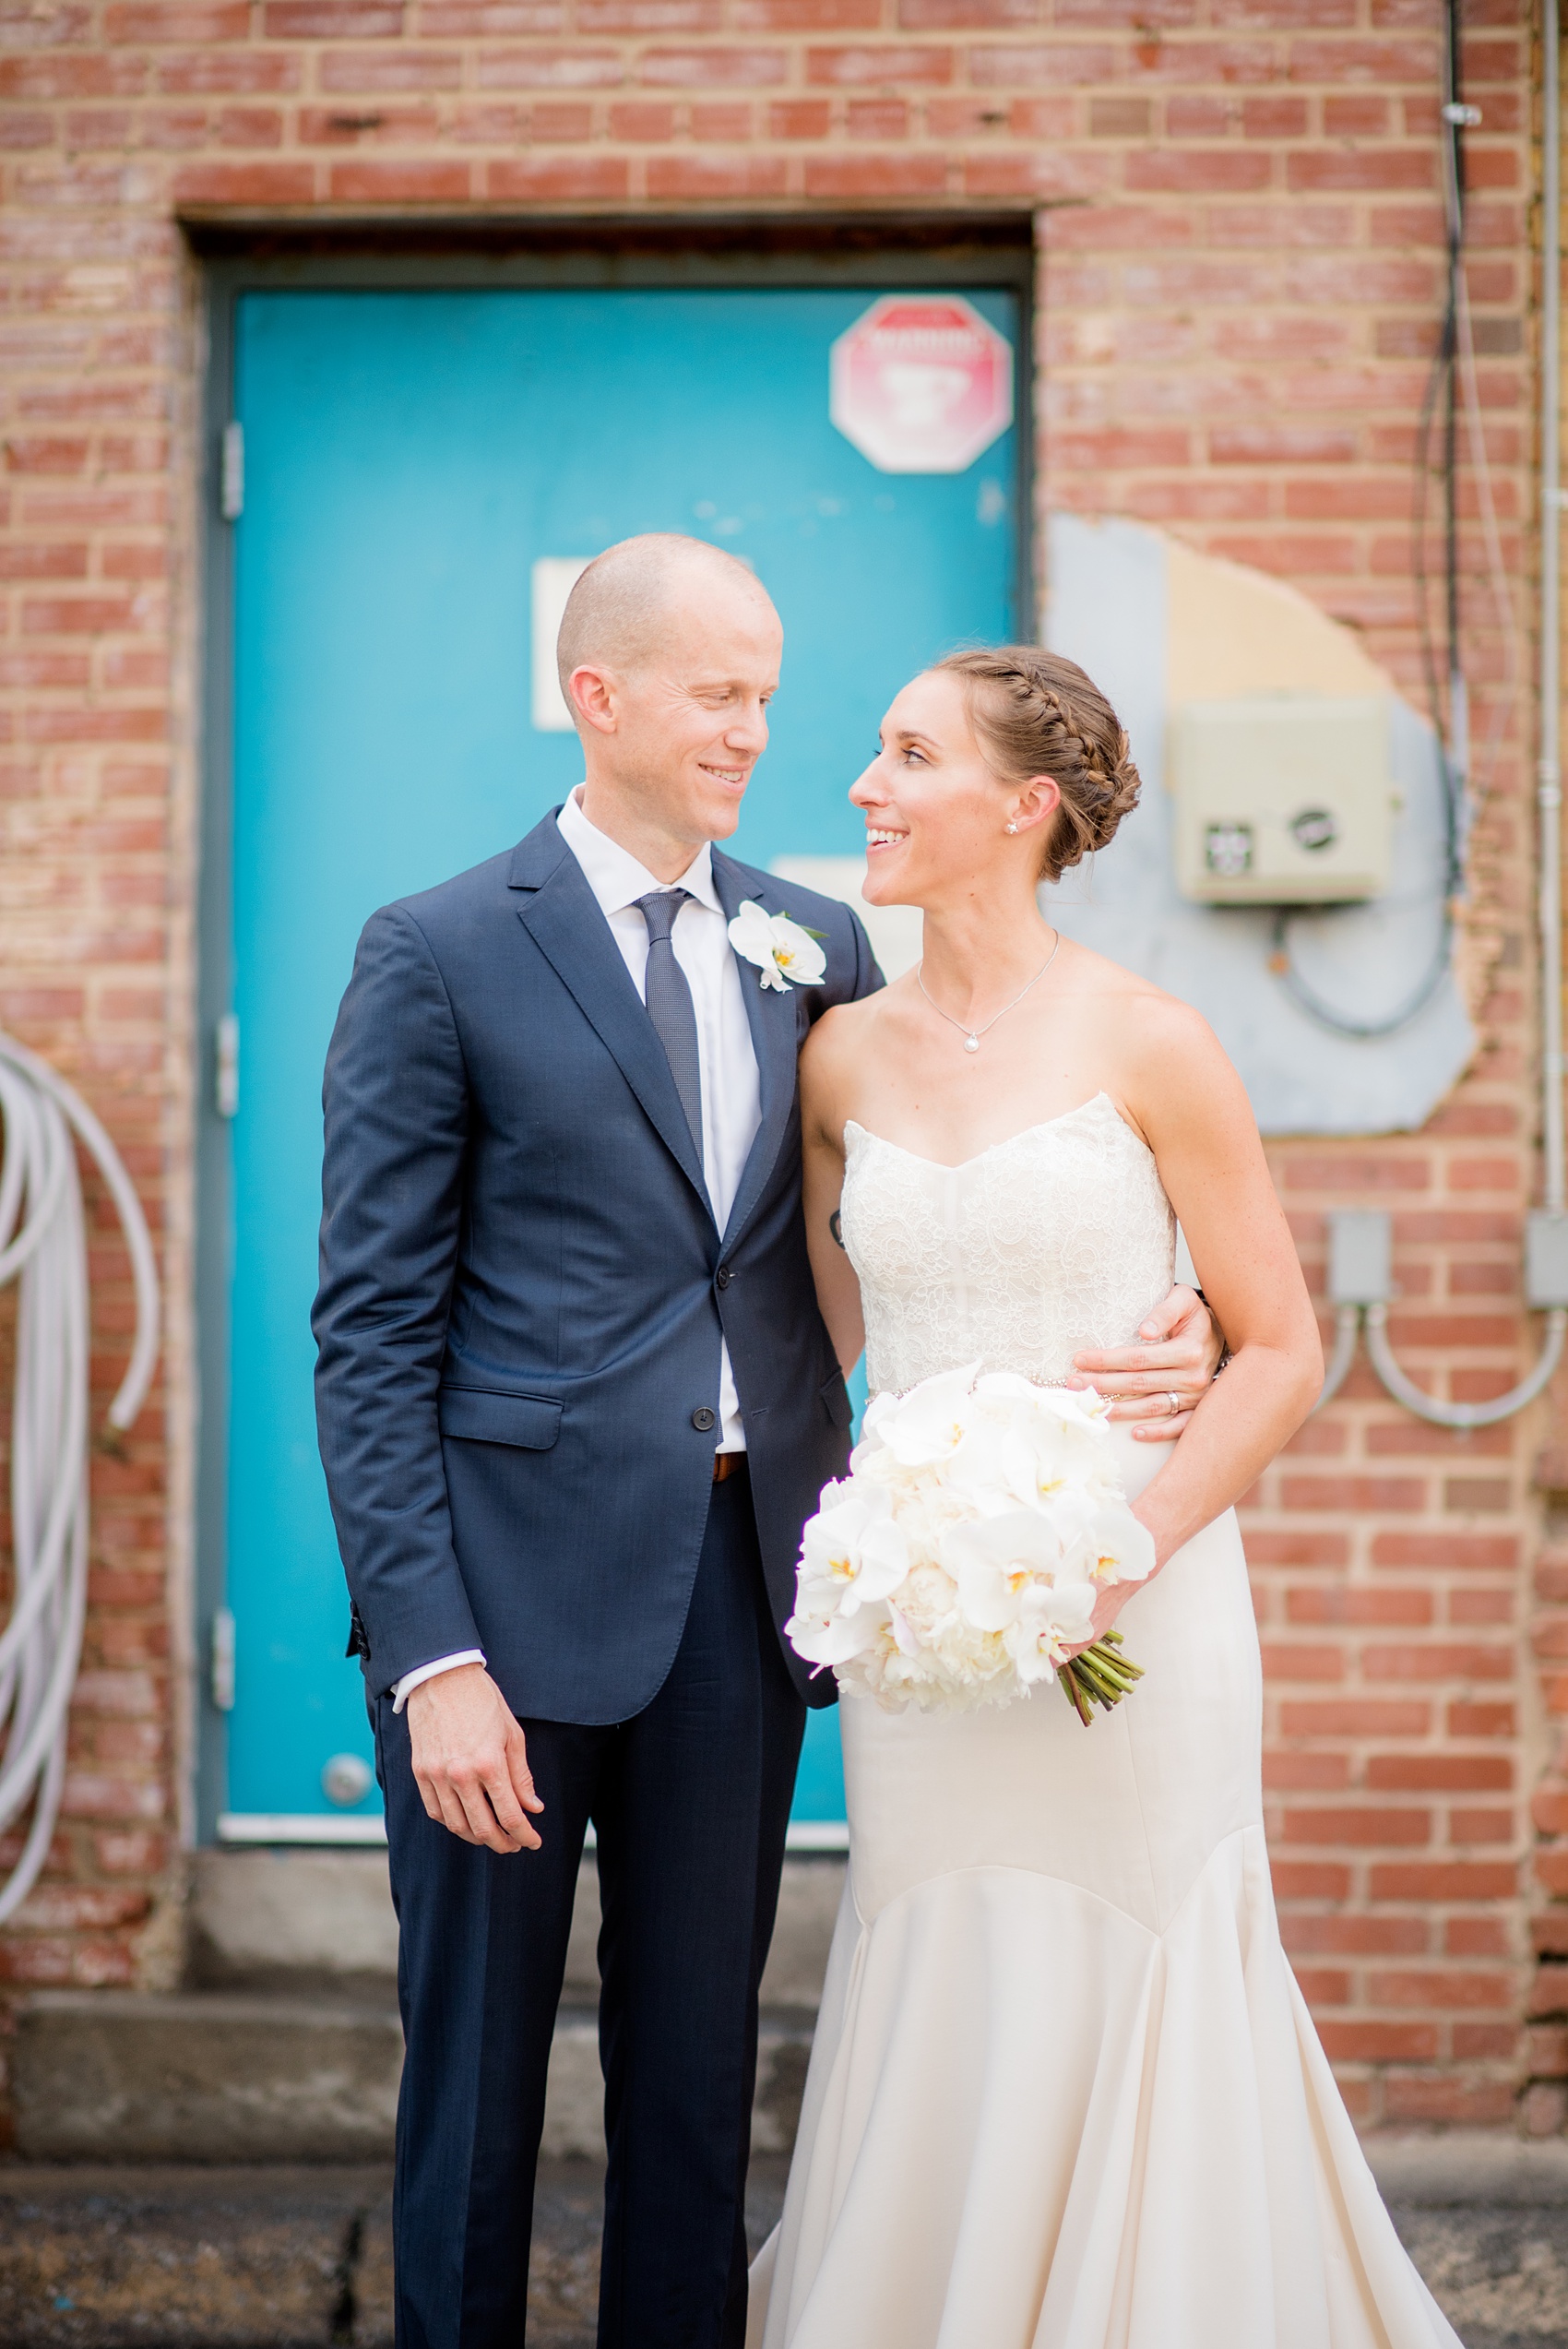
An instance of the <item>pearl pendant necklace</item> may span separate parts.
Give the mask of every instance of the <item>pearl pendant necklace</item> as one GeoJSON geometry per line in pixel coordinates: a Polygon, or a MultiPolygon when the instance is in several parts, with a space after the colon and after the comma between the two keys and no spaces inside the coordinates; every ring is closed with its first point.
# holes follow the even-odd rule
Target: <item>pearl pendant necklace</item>
{"type": "Polygon", "coordinates": [[[966,1029],[965,1024],[945,1012],[931,996],[923,983],[923,957],[916,971],[917,983],[922,995],[934,1011],[949,1024],[959,1030],[963,1039],[963,1049],[968,1054],[978,1054],[982,1038],[1023,999],[1050,968],[1060,948],[1062,935],[1058,929],[1051,950],[1044,962],[1018,996],[979,1030],[966,1029]]]}

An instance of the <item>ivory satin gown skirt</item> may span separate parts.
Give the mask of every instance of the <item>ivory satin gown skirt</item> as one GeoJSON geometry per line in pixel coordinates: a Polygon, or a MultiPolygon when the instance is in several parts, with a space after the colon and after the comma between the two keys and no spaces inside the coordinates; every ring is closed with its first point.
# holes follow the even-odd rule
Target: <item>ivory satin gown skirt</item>
{"type": "MultiPolygon", "coordinates": [[[[891,1714],[861,1696],[840,1704],[850,1840],[849,1879],[833,1944],[783,2217],[754,2267],[747,2349],[1432,2349],[1457,2343],[1388,2221],[1279,1942],[1262,1823],[1260,1659],[1241,1544],[1229,1512],[1192,1541],[1125,1609],[1121,1625],[1146,1677],[1123,1705],[1086,1729],[1051,1685],[1009,1708],[963,1715],[891,1714]]],[[[866,1295],[873,1386],[905,1386],[965,1360],[1057,1377],[1065,1366],[986,1321],[998,1267],[976,1268],[963,1237],[1002,1153],[940,1169],[852,1128],[843,1225],[866,1295]],[[952,1341],[937,1346],[877,1305],[944,1285],[952,1341]],[[909,1209],[914,1180],[932,1211],[923,1235],[909,1209]]],[[[1122,1259],[1158,1183],[1148,1153],[1110,1108],[1093,1104],[1004,1145],[1007,1195],[1027,1195],[1037,1258],[1058,1187],[1097,1172],[1116,1222],[1107,1240],[1122,1259]]],[[[1170,1215],[1159,1191],[1130,1312],[1098,1293],[1099,1326],[1072,1343],[1123,1342],[1168,1283],[1170,1215]]],[[[1133,1496],[1166,1458],[1118,1432],[1133,1496]]],[[[1008,1275],[1061,1288],[1060,1264],[1033,1261],[1008,1275]]]]}

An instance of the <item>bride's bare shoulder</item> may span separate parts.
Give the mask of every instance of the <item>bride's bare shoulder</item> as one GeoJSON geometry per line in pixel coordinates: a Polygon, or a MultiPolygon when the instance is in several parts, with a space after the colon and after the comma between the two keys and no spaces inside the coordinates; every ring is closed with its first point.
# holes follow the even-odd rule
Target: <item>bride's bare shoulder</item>
{"type": "Polygon", "coordinates": [[[1091,1012],[1103,1042],[1129,1069],[1147,1079],[1176,1079],[1228,1061],[1210,1025],[1201,1013],[1149,979],[1087,948],[1075,946],[1069,981],[1085,1011],[1091,1012]]]}

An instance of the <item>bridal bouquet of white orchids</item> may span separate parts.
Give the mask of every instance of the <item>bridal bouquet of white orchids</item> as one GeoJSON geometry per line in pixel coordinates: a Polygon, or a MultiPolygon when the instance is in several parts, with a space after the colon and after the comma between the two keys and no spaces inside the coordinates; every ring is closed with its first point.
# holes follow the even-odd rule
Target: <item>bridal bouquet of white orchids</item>
{"type": "Polygon", "coordinates": [[[1133,1514],[1121,1486],[1104,1402],[1095,1391],[1042,1387],[1012,1373],[980,1374],[974,1365],[926,1379],[901,1396],[880,1392],[870,1403],[848,1478],[824,1487],[818,1513],[804,1528],[794,1613],[785,1629],[796,1651],[820,1669],[832,1666],[843,1689],[870,1692],[885,1707],[953,1711],[1013,1701],[1054,1676],[1087,1725],[1096,1705],[1110,1709],[1142,1677],[1113,1628],[1070,1660],[1067,1651],[1090,1638],[1095,1604],[1106,1583],[1145,1580],[1156,1563],[1151,1535],[1133,1514]]]}

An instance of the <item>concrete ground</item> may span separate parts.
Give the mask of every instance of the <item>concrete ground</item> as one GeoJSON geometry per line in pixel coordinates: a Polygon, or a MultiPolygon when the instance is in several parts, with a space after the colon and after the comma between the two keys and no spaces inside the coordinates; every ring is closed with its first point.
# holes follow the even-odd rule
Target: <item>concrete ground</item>
{"type": "MultiPolygon", "coordinates": [[[[6,2349],[390,2349],[389,2177],[383,2168],[89,2168],[0,2165],[0,2341],[6,2349]]],[[[1468,2349],[1568,2349],[1568,2142],[1533,2148],[1509,2140],[1446,2139],[1374,2149],[1374,2160],[1401,2235],[1468,2349]]],[[[540,2176],[530,2295],[529,2349],[592,2349],[602,2175],[588,2160],[549,2163],[540,2176]]],[[[754,2244],[778,2218],[787,2164],[780,2156],[754,2160],[747,2212],[754,2244]]]]}

